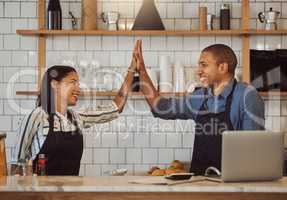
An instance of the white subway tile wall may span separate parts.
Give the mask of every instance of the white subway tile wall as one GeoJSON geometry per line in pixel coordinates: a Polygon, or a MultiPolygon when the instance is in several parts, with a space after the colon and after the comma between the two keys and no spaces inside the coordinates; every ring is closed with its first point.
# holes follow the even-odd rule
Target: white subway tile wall
{"type": "Polygon", "coordinates": [[[101,148],[102,149],[94,149],[93,154],[93,159],[94,163],[99,164],[104,164],[109,163],[110,160],[109,155],[109,149],[105,149],[101,148]]]}
{"type": "Polygon", "coordinates": [[[167,12],[167,4],[165,3],[156,3],[156,6],[158,10],[159,14],[161,18],[166,18],[167,12]]]}
{"type": "MultiPolygon", "coordinates": [[[[0,62],[1,67],[10,66],[11,64],[11,56],[12,58],[11,52],[6,51],[2,51],[0,52],[0,56],[1,64],[0,62]]],[[[2,78],[1,80],[3,80],[2,78]]]]}
{"type": "MultiPolygon", "coordinates": [[[[143,98],[134,98],[129,99],[123,112],[118,119],[108,123],[97,125],[84,131],[84,153],[82,159],[80,174],[92,176],[103,175],[116,168],[127,168],[130,174],[136,174],[147,171],[153,165],[164,167],[175,158],[187,163],[191,160],[194,137],[194,122],[190,120],[165,120],[154,118],[150,112],[149,106],[143,98]]],[[[70,63],[78,64],[82,61],[97,61],[103,69],[112,70],[124,74],[130,62],[132,50],[136,39],[142,38],[145,63],[150,68],[158,69],[161,55],[170,55],[172,63],[179,59],[187,67],[196,67],[201,50],[210,44],[219,43],[227,44],[234,49],[239,60],[239,67],[241,67],[241,37],[235,36],[194,36],[190,37],[152,36],[50,36],[46,38],[47,60],[47,65],[70,63]]],[[[16,133],[20,123],[26,113],[32,110],[35,104],[36,97],[16,96],[15,91],[19,90],[36,89],[37,85],[37,37],[20,36],[15,33],[17,29],[37,28],[37,10],[38,0],[0,0],[0,94],[0,131],[7,132],[7,157],[10,162],[16,138],[16,133]],[[18,72],[22,72],[26,75],[16,78],[16,84],[9,83],[18,72]],[[7,87],[11,85],[11,91],[7,91],[7,87]],[[27,75],[24,70],[29,70],[27,75]]],[[[219,9],[222,2],[232,3],[232,27],[240,28],[241,6],[241,0],[155,0],[158,9],[166,29],[187,30],[198,28],[198,6],[208,6],[208,13],[216,15],[215,22],[215,27],[219,27],[219,9]]],[[[122,28],[130,26],[136,16],[141,5],[140,0],[98,0],[98,17],[99,27],[103,27],[100,17],[100,12],[117,11],[121,13],[122,28]]],[[[264,98],[266,111],[266,129],[279,130],[287,132],[287,99],[283,97],[264,98]]],[[[287,28],[287,1],[280,0],[276,1],[270,0],[264,1],[250,0],[250,28],[261,28],[265,26],[257,20],[258,12],[266,10],[270,7],[281,12],[279,28],[287,28]]],[[[259,49],[287,48],[287,36],[259,36],[251,38],[251,47],[259,49]]],[[[80,28],[81,0],[61,0],[63,19],[63,27],[71,30],[71,20],[68,12],[71,11],[78,21],[80,28]]],[[[102,97],[98,100],[87,98],[81,98],[77,108],[100,103],[106,104],[112,100],[108,97],[102,97]]]]}
{"type": "Polygon", "coordinates": [[[12,34],[10,35],[6,35],[2,36],[4,37],[4,49],[7,50],[18,50],[20,47],[20,37],[18,35],[12,34]]]}
{"type": "Polygon", "coordinates": [[[126,160],[127,164],[141,164],[142,160],[142,153],[141,149],[137,148],[127,148],[126,151],[126,160]]]}
{"type": "Polygon", "coordinates": [[[73,37],[69,37],[69,50],[85,51],[83,50],[87,49],[85,47],[85,37],[79,36],[71,36],[73,37]]]}
{"type": "Polygon", "coordinates": [[[0,2],[0,17],[3,17],[4,15],[4,2],[0,2]]]}
{"type": "Polygon", "coordinates": [[[20,46],[21,50],[31,50],[36,51],[37,49],[38,40],[34,37],[22,37],[24,38],[20,38],[20,46]]]}
{"type": "Polygon", "coordinates": [[[54,37],[53,40],[53,50],[69,50],[69,37],[61,36],[59,37],[54,37]]]}
{"type": "Polygon", "coordinates": [[[158,158],[159,163],[168,164],[174,159],[173,150],[174,149],[170,149],[171,148],[167,149],[159,149],[158,152],[158,158]]]}
{"type": "Polygon", "coordinates": [[[134,147],[149,147],[150,145],[149,140],[150,142],[150,136],[149,132],[145,133],[137,133],[134,137],[134,147]]]}
{"type": "MultiPolygon", "coordinates": [[[[20,7],[21,5],[21,17],[26,18],[33,18],[37,17],[37,6],[36,8],[37,4],[34,2],[21,2],[20,7]]],[[[65,11],[64,13],[66,13],[65,11]]]]}
{"type": "Polygon", "coordinates": [[[27,52],[23,52],[13,51],[12,56],[12,66],[26,67],[28,63],[28,59],[27,52]]]}
{"type": "Polygon", "coordinates": [[[4,49],[3,48],[3,36],[0,36],[0,50],[4,49]]]}
{"type": "Polygon", "coordinates": [[[11,2],[7,1],[6,3],[5,1],[4,7],[5,17],[9,17],[13,18],[20,17],[20,2],[11,2]]]}
{"type": "Polygon", "coordinates": [[[3,18],[1,19],[0,20],[1,25],[0,29],[2,35],[3,34],[11,33],[11,19],[3,18]]]}
{"type": "Polygon", "coordinates": [[[122,164],[126,163],[126,157],[125,159],[126,151],[127,150],[120,148],[116,148],[118,149],[113,148],[109,150],[110,154],[110,162],[113,164],[122,164]]]}
{"type": "Polygon", "coordinates": [[[149,148],[147,149],[143,149],[143,163],[146,164],[158,163],[158,149],[153,148],[149,148]]]}

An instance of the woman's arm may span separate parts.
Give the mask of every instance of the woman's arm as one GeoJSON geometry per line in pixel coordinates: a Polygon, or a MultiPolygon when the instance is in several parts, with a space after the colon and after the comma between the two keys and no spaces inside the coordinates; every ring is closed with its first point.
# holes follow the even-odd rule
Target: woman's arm
{"type": "Polygon", "coordinates": [[[115,98],[114,97],[114,101],[118,108],[118,112],[121,113],[123,109],[127,99],[129,91],[130,91],[133,82],[134,72],[135,74],[136,66],[135,59],[133,58],[130,66],[127,71],[127,73],[126,75],[123,83],[115,98]]]}
{"type": "Polygon", "coordinates": [[[113,101],[112,103],[99,105],[92,107],[87,107],[82,110],[78,110],[77,112],[74,112],[75,117],[79,124],[82,128],[89,128],[95,124],[104,123],[111,121],[119,117],[118,107],[113,101]]]}
{"type": "Polygon", "coordinates": [[[78,110],[76,117],[78,121],[79,121],[83,128],[88,128],[98,123],[103,123],[111,121],[117,118],[122,111],[127,99],[128,93],[130,89],[133,79],[133,71],[129,68],[128,72],[122,85],[121,88],[114,99],[112,103],[107,104],[99,105],[96,106],[91,108],[89,107],[82,110],[78,110]]]}
{"type": "Polygon", "coordinates": [[[99,105],[93,108],[88,108],[83,110],[79,110],[77,113],[77,119],[83,126],[83,128],[88,128],[98,123],[103,123],[116,119],[122,111],[126,102],[128,94],[130,90],[133,80],[134,74],[136,69],[136,65],[134,57],[133,58],[131,64],[127,71],[128,71],[123,83],[120,89],[114,99],[112,103],[110,104],[99,105]]]}

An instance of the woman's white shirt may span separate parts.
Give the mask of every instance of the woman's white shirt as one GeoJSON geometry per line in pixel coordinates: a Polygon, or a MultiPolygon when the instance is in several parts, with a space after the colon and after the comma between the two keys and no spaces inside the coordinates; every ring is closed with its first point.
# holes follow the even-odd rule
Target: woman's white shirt
{"type": "MultiPolygon", "coordinates": [[[[48,114],[40,107],[38,107],[23,119],[19,128],[16,140],[17,142],[14,151],[12,160],[18,162],[25,162],[26,160],[35,159],[45,141],[48,134],[49,129],[48,114]]],[[[69,111],[72,115],[72,121],[76,121],[78,125],[80,130],[90,127],[98,123],[104,123],[113,120],[119,116],[118,108],[114,102],[110,103],[112,104],[100,105],[94,108],[85,108],[84,110],[80,110],[76,111],[70,110],[69,111]]],[[[59,131],[66,132],[75,131],[77,128],[68,118],[60,113],[56,113],[54,117],[54,131],[59,131]]]]}

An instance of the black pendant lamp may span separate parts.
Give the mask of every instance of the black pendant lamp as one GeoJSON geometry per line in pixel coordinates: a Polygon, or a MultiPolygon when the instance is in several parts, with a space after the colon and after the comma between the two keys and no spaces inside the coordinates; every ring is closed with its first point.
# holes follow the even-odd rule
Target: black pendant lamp
{"type": "Polygon", "coordinates": [[[135,20],[132,30],[165,30],[165,29],[159,14],[154,2],[154,0],[143,0],[143,3],[135,20]]]}

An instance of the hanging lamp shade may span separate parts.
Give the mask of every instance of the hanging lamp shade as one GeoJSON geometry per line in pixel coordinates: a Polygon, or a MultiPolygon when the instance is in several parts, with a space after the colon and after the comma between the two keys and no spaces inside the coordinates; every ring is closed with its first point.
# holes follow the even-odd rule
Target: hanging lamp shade
{"type": "Polygon", "coordinates": [[[159,14],[154,2],[154,0],[143,0],[143,3],[138,13],[133,26],[132,30],[165,30],[165,29],[159,14]]]}

